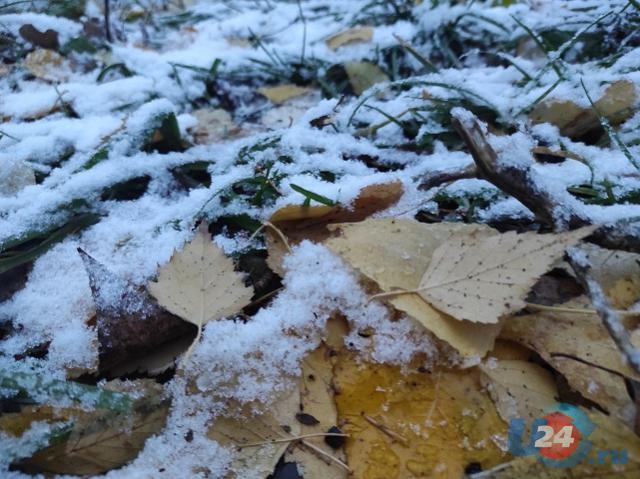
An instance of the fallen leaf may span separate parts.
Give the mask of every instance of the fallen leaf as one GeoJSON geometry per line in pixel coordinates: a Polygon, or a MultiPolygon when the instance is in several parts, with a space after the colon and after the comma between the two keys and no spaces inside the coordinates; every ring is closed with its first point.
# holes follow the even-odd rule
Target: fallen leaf
{"type": "Polygon", "coordinates": [[[336,399],[341,424],[344,432],[350,434],[346,442],[348,464],[356,478],[378,479],[424,477],[457,479],[463,477],[466,465],[477,462],[484,470],[505,461],[509,455],[502,449],[506,443],[506,424],[500,419],[490,398],[482,389],[476,370],[454,371],[436,370],[429,373],[405,372],[398,366],[361,363],[351,354],[343,351],[339,356],[335,369],[336,399]]]}
{"type": "Polygon", "coordinates": [[[59,54],[52,50],[44,49],[37,49],[27,54],[22,65],[34,76],[41,79],[51,81],[64,81],[67,77],[67,70],[63,67],[64,58],[59,54]]]}
{"type": "MultiPolygon", "coordinates": [[[[319,242],[329,237],[331,233],[326,225],[334,223],[361,221],[375,213],[386,209],[395,204],[401,197],[404,192],[403,184],[399,181],[394,181],[389,183],[375,184],[369,185],[363,188],[351,205],[338,205],[334,206],[318,205],[309,206],[301,205],[287,205],[274,212],[269,221],[282,231],[291,245],[296,244],[305,239],[319,242]]],[[[267,246],[269,253],[267,263],[272,270],[283,276],[282,260],[288,251],[281,238],[272,231],[268,229],[267,246]]]]}
{"type": "Polygon", "coordinates": [[[557,401],[557,388],[552,374],[536,364],[520,360],[499,360],[497,361],[490,361],[479,367],[488,380],[483,381],[488,385],[490,393],[502,418],[506,421],[519,417],[529,422],[544,415],[548,408],[554,405],[557,401]]]}
{"type": "Polygon", "coordinates": [[[253,294],[253,289],[244,285],[242,275],[235,271],[233,262],[225,256],[224,252],[211,241],[207,222],[202,222],[193,238],[181,251],[174,253],[170,261],[159,269],[157,281],[149,283],[148,288],[151,294],[157,299],[159,304],[172,313],[197,326],[199,335],[202,327],[206,322],[239,312],[243,307],[249,303],[253,294]]]}
{"type": "Polygon", "coordinates": [[[273,103],[277,104],[281,104],[292,98],[302,95],[311,91],[309,88],[301,87],[291,84],[284,85],[281,85],[269,87],[262,87],[258,89],[259,93],[264,96],[273,103]]]}
{"type": "Polygon", "coordinates": [[[128,414],[119,414],[66,409],[59,411],[52,417],[71,422],[72,426],[58,431],[50,440],[50,446],[40,450],[29,458],[22,460],[16,465],[20,470],[30,473],[88,475],[97,475],[122,466],[136,457],[149,437],[159,432],[164,426],[169,407],[168,403],[162,401],[158,395],[144,398],[128,414]]]}
{"type": "Polygon", "coordinates": [[[53,50],[57,50],[59,46],[58,32],[52,29],[47,29],[46,31],[42,32],[37,29],[31,24],[24,24],[19,28],[19,32],[22,37],[36,47],[53,50]]]}
{"type": "MultiPolygon", "coordinates": [[[[634,372],[632,368],[625,363],[617,347],[597,315],[547,312],[541,312],[536,314],[515,316],[506,321],[501,333],[500,337],[521,343],[535,351],[548,362],[552,363],[554,357],[559,356],[571,357],[596,366],[606,370],[613,371],[629,378],[640,379],[640,375],[634,372]]],[[[570,306],[575,303],[572,301],[562,306],[570,306]]]]}
{"type": "Polygon", "coordinates": [[[341,46],[354,43],[367,42],[371,41],[373,37],[374,29],[368,26],[361,27],[355,27],[332,35],[324,41],[328,48],[335,51],[341,46]]]}
{"type": "Polygon", "coordinates": [[[629,394],[625,381],[622,376],[569,357],[555,356],[550,359],[550,364],[565,377],[571,387],[577,391],[584,397],[599,405],[605,410],[622,422],[630,426],[634,425],[636,410],[635,405],[629,394]]]}
{"type": "MultiPolygon", "coordinates": [[[[535,364],[517,360],[515,361],[499,361],[481,366],[485,381],[500,413],[504,420],[519,417],[525,419],[530,426],[534,419],[541,418],[555,408],[558,394],[552,375],[540,366],[535,364]]],[[[598,411],[581,409],[596,426],[589,439],[593,444],[591,455],[600,450],[627,450],[630,463],[617,465],[613,477],[634,477],[633,472],[639,470],[640,456],[640,438],[630,429],[615,419],[598,411]]],[[[526,474],[522,476],[511,476],[515,471],[519,473],[532,471],[534,477],[603,477],[601,473],[612,474],[611,464],[600,466],[590,464],[588,459],[575,467],[563,469],[567,475],[537,475],[537,471],[552,471],[547,465],[540,469],[535,458],[516,458],[505,467],[497,467],[496,471],[512,469],[510,473],[488,477],[531,477],[526,474]]]]}
{"type": "MultiPolygon", "coordinates": [[[[299,405],[300,411],[314,418],[318,424],[306,425],[300,424],[300,435],[326,433],[332,428],[337,427],[338,421],[337,407],[334,402],[332,352],[328,347],[322,345],[302,360],[302,372],[300,382],[300,392],[299,405]]],[[[326,478],[339,479],[347,477],[348,471],[336,463],[319,454],[315,450],[301,446],[290,448],[285,455],[285,461],[298,463],[298,469],[305,478],[326,478]]],[[[324,436],[306,438],[306,441],[333,457],[345,462],[346,458],[343,450],[330,447],[325,440],[324,436]]]]}
{"type": "MultiPolygon", "coordinates": [[[[569,100],[561,100],[551,99],[537,105],[530,115],[530,119],[535,123],[550,123],[558,127],[563,135],[575,139],[579,139],[598,131],[602,132],[602,126],[593,108],[584,108],[569,100]]],[[[633,115],[633,107],[637,98],[634,84],[627,80],[620,80],[611,84],[605,91],[602,97],[593,103],[600,114],[609,120],[611,124],[615,126],[625,121],[633,115]]]]}
{"type": "MultiPolygon", "coordinates": [[[[494,230],[482,225],[466,225],[457,223],[425,224],[413,220],[397,219],[371,219],[360,223],[331,225],[330,229],[336,232],[336,237],[326,240],[327,247],[341,256],[349,264],[370,280],[376,283],[382,292],[390,292],[397,289],[416,290],[428,266],[434,251],[448,240],[452,233],[474,234],[478,237],[492,235],[494,230]]],[[[495,324],[476,324],[469,321],[460,321],[435,309],[420,296],[414,293],[389,297],[388,300],[395,308],[408,314],[436,336],[453,347],[464,357],[483,357],[493,346],[494,341],[500,330],[500,326],[495,324]]]]}
{"type": "MultiPolygon", "coordinates": [[[[110,271],[102,264],[82,250],[78,250],[88,276],[96,312],[94,320],[98,335],[99,371],[103,374],[110,374],[114,376],[135,372],[150,372],[144,366],[146,361],[152,361],[148,356],[158,357],[165,349],[165,343],[180,338],[193,338],[195,334],[194,328],[178,317],[159,307],[144,288],[139,287],[116,275],[110,271]]],[[[173,366],[175,358],[187,348],[178,351],[172,350],[169,357],[164,356],[164,369],[173,366]]],[[[156,370],[162,367],[155,361],[156,370]]]]}
{"type": "Polygon", "coordinates": [[[5,196],[12,196],[17,194],[25,187],[36,184],[34,170],[22,161],[14,161],[3,159],[2,164],[2,168],[0,171],[0,197],[5,196]]]}
{"type": "Polygon", "coordinates": [[[365,61],[352,61],[344,63],[344,67],[351,85],[355,94],[359,96],[366,90],[375,84],[389,81],[389,78],[380,67],[375,64],[365,61]]]}
{"type": "Polygon", "coordinates": [[[228,138],[237,136],[240,130],[233,122],[230,114],[226,111],[222,109],[199,109],[192,112],[198,121],[198,125],[190,130],[194,137],[196,144],[208,144],[215,143],[228,138]]]}
{"type": "Polygon", "coordinates": [[[266,477],[272,474],[274,469],[280,458],[291,444],[289,441],[273,442],[299,435],[300,425],[295,419],[295,412],[298,408],[300,396],[299,390],[296,389],[282,396],[274,402],[270,409],[260,414],[255,414],[251,407],[245,406],[240,412],[233,417],[222,417],[214,421],[208,428],[208,437],[214,440],[224,447],[236,448],[236,455],[230,467],[230,473],[225,477],[234,478],[257,477],[266,477]]]}
{"type": "Polygon", "coordinates": [[[510,232],[494,236],[477,238],[473,236],[461,235],[452,236],[444,244],[434,251],[433,256],[419,286],[419,294],[432,305],[456,318],[481,323],[496,323],[508,313],[522,309],[526,305],[524,298],[539,277],[550,268],[553,263],[562,256],[566,248],[574,244],[592,232],[594,228],[583,228],[569,233],[540,235],[536,233],[522,233],[510,232]]]}

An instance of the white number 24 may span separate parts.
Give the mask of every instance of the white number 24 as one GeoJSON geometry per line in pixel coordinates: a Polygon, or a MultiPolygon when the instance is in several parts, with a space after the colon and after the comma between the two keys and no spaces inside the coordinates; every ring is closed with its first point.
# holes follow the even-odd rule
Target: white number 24
{"type": "Polygon", "coordinates": [[[575,440],[572,436],[573,426],[568,425],[562,427],[556,434],[553,427],[546,425],[540,425],[537,432],[543,432],[543,436],[535,441],[535,448],[549,448],[553,446],[553,444],[560,444],[562,448],[570,447],[575,440]]]}

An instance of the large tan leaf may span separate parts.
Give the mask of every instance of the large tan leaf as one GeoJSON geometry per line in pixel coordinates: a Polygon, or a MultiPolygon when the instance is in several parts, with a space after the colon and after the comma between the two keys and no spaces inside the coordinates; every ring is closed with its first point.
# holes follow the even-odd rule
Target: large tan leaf
{"type": "Polygon", "coordinates": [[[480,366],[480,368],[488,380],[484,383],[490,385],[489,389],[501,416],[506,421],[518,417],[524,418],[529,421],[542,416],[546,410],[557,402],[557,388],[552,374],[535,364],[520,360],[499,360],[480,366]]]}
{"type": "Polygon", "coordinates": [[[586,398],[596,403],[620,421],[632,426],[635,419],[636,407],[629,394],[623,377],[608,371],[569,357],[555,356],[550,359],[550,364],[565,377],[570,386],[586,398]]]}
{"type": "Polygon", "coordinates": [[[465,468],[471,462],[479,463],[484,470],[505,461],[509,456],[501,447],[500,438],[506,439],[506,425],[499,417],[491,400],[479,383],[477,370],[457,371],[436,370],[429,373],[419,373],[388,365],[361,363],[351,354],[342,350],[335,369],[336,397],[340,420],[344,425],[344,432],[351,434],[346,443],[348,463],[356,478],[378,479],[427,477],[457,479],[463,476],[465,468]]]}
{"type": "Polygon", "coordinates": [[[514,232],[480,238],[473,235],[454,235],[435,251],[419,286],[421,296],[432,305],[458,319],[482,323],[496,323],[508,313],[522,309],[525,305],[524,297],[540,276],[547,271],[556,260],[560,258],[567,248],[592,232],[593,228],[584,228],[569,233],[540,235],[535,233],[518,234],[514,232]]]}
{"type": "Polygon", "coordinates": [[[160,269],[156,282],[149,282],[148,289],[161,306],[185,320],[196,325],[200,329],[206,322],[236,313],[250,301],[253,294],[253,289],[245,286],[241,275],[234,270],[233,262],[225,256],[224,252],[211,241],[207,224],[203,222],[193,238],[181,251],[174,253],[170,261],[160,269]]]}
{"type": "Polygon", "coordinates": [[[366,26],[362,27],[355,27],[335,34],[326,39],[325,42],[328,48],[335,51],[340,47],[344,45],[359,42],[368,42],[372,40],[374,29],[371,27],[366,26]]]}
{"type": "MultiPolygon", "coordinates": [[[[326,241],[327,247],[344,258],[349,264],[370,280],[376,283],[383,292],[389,292],[396,289],[415,290],[430,262],[433,252],[449,238],[452,233],[474,234],[478,237],[491,235],[493,230],[485,226],[447,223],[429,225],[412,220],[398,219],[373,219],[357,223],[333,225],[329,228],[340,234],[326,241]]],[[[395,296],[387,299],[395,308],[408,314],[436,336],[451,345],[464,357],[481,357],[492,348],[500,327],[494,324],[476,324],[469,321],[459,321],[435,309],[416,293],[395,296]]]]}

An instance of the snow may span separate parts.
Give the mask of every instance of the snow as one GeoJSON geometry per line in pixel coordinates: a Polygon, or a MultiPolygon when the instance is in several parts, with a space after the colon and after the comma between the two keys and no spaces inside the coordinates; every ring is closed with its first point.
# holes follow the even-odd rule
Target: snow
{"type": "MultiPolygon", "coordinates": [[[[206,217],[212,222],[242,213],[263,222],[280,207],[305,201],[292,183],[348,206],[364,186],[400,180],[405,190],[400,202],[377,216],[412,217],[420,210],[438,214],[437,196],[485,199],[487,204],[475,207],[474,221],[533,220],[532,212],[482,179],[459,179],[427,190],[419,186],[427,179],[473,166],[472,156],[445,138],[452,128],[437,112],[437,105],[456,104],[444,117],[470,123],[479,107],[492,108],[499,120],[518,128],[499,133],[481,123],[503,166],[529,168],[537,186],[557,200],[559,224],[573,213],[599,224],[640,217],[640,205],[622,202],[611,205],[587,204],[566,191],[570,187],[611,183],[616,199],[640,190],[640,174],[616,146],[590,145],[566,138],[551,124],[531,125],[522,112],[555,84],[558,77],[540,52],[508,58],[537,79],[527,83],[515,66],[488,61],[479,48],[428,74],[410,55],[406,63],[418,72],[410,80],[390,73],[390,81],[370,87],[361,97],[321,99],[319,90],[276,109],[255,92],[260,85],[289,83],[287,65],[301,60],[303,39],[306,35],[305,57],[321,77],[331,65],[362,59],[383,64],[381,57],[402,38],[424,55],[442,56],[441,32],[455,22],[461,39],[482,38],[488,50],[498,51],[504,42],[519,42],[525,35],[513,16],[535,31],[563,27],[574,34],[611,9],[621,10],[628,1],[560,0],[521,2],[505,7],[481,1],[453,6],[432,1],[415,2],[411,19],[397,19],[374,26],[373,41],[345,45],[333,52],[323,42],[329,35],[366,23],[369,0],[321,0],[300,2],[307,26],[301,24],[297,2],[185,1],[194,19],[172,30],[165,25],[177,11],[154,11],[154,26],[117,22],[123,35],[91,65],[76,57],[69,64],[69,77],[56,84],[28,76],[18,63],[0,77],[0,183],[16,168],[31,168],[41,178],[35,186],[25,183],[0,196],[0,245],[38,230],[60,227],[76,213],[90,211],[100,216],[97,223],[61,241],[36,260],[23,288],[0,304],[0,322],[11,321],[14,329],[0,341],[0,363],[8,368],[17,363],[11,358],[37,345],[50,344],[45,358],[24,360],[31,369],[58,379],[97,366],[97,332],[87,323],[96,308],[77,247],[83,248],[122,280],[142,287],[190,236],[196,220],[206,217]],[[183,136],[198,124],[193,110],[221,107],[199,74],[176,63],[209,69],[215,59],[221,60],[218,88],[235,104],[229,117],[240,133],[235,137],[166,154],[139,151],[159,116],[174,113],[183,136]],[[224,198],[235,183],[254,176],[267,164],[284,179],[276,186],[281,194],[274,202],[256,206],[241,198],[224,198]],[[170,170],[204,160],[212,179],[210,187],[182,188],[170,170]],[[113,184],[149,176],[149,187],[141,197],[129,201],[101,200],[102,192],[113,184]],[[537,162],[530,150],[538,144],[576,156],[557,164],[537,162]],[[407,120],[422,115],[416,141],[411,145],[401,128],[381,112],[407,120]],[[97,77],[104,66],[123,62],[133,75],[126,78],[115,71],[98,84],[97,77]],[[240,152],[267,140],[276,144],[239,159],[240,152]],[[75,119],[60,111],[57,89],[77,114],[75,119]],[[88,170],[83,166],[103,147],[108,156],[88,170]],[[309,123],[325,115],[332,125],[318,128],[309,123]],[[266,62],[278,73],[258,69],[255,61],[266,62]],[[369,167],[362,158],[373,158],[381,168],[369,167]],[[249,45],[254,33],[265,48],[249,45]],[[365,129],[387,122],[372,135],[365,129]],[[421,141],[430,146],[411,151],[421,141]]],[[[224,400],[268,403],[296,379],[301,359],[320,343],[327,319],[340,310],[352,328],[345,342],[365,360],[405,365],[419,352],[435,363],[439,353],[428,337],[406,316],[394,321],[384,305],[369,301],[356,273],[321,245],[303,242],[286,258],[282,291],[247,322],[225,319],[205,325],[202,339],[181,375],[165,385],[165,393],[174,401],[166,430],[149,441],[140,456],[124,469],[107,474],[110,478],[147,477],[181,477],[197,460],[208,465],[210,477],[221,477],[234,455],[206,437],[206,424],[221,413],[224,400]],[[185,394],[188,379],[193,379],[199,393],[185,394]],[[189,429],[195,432],[193,442],[182,440],[189,429]],[[357,333],[374,329],[372,336],[357,333]]],[[[562,62],[566,75],[549,94],[548,100],[570,100],[588,109],[581,79],[593,98],[599,98],[610,83],[624,78],[640,86],[640,50],[628,51],[607,66],[594,61],[562,62]]],[[[19,45],[30,48],[17,31],[28,22],[41,30],[56,29],[62,43],[82,33],[82,22],[24,11],[0,15],[0,28],[14,35],[19,45]]],[[[233,236],[225,230],[214,238],[230,256],[265,247],[259,237],[250,239],[248,233],[233,236]]],[[[620,136],[636,159],[640,154],[640,112],[620,126],[620,136]]],[[[20,443],[0,436],[0,442],[28,454],[28,439],[44,431],[36,423],[20,443]]],[[[101,17],[101,2],[88,2],[87,15],[101,17]]],[[[142,2],[155,9],[161,2],[142,2]]]]}

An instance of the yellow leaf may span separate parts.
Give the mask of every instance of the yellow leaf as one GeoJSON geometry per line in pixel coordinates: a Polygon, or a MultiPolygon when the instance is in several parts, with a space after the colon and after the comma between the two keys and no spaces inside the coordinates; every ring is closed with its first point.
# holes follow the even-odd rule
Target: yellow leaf
{"type": "Polygon", "coordinates": [[[211,241],[207,223],[203,222],[193,238],[181,251],[174,253],[170,261],[159,270],[157,282],[150,282],[148,288],[151,294],[157,299],[159,304],[182,319],[198,326],[199,331],[206,322],[236,313],[251,300],[253,289],[245,286],[241,275],[234,270],[233,262],[225,256],[224,252],[211,241]]]}
{"type": "Polygon", "coordinates": [[[352,87],[355,94],[359,96],[366,90],[375,84],[389,81],[389,77],[375,64],[365,61],[351,61],[345,63],[344,67],[352,87]]]}
{"type": "Polygon", "coordinates": [[[281,104],[292,98],[302,95],[310,91],[310,88],[301,87],[291,84],[284,84],[286,85],[281,85],[269,87],[262,87],[258,89],[258,92],[275,104],[281,104]]]}
{"type": "MultiPolygon", "coordinates": [[[[327,247],[344,258],[349,264],[370,280],[376,283],[382,292],[389,292],[396,289],[415,290],[430,262],[433,252],[454,233],[473,234],[485,236],[491,235],[493,230],[485,226],[447,223],[429,225],[412,220],[398,219],[373,219],[357,223],[330,226],[338,235],[326,241],[327,247]]],[[[464,357],[481,357],[493,347],[493,342],[500,329],[499,325],[474,324],[468,321],[459,321],[433,308],[421,297],[415,293],[395,296],[387,299],[395,308],[408,314],[436,336],[451,345],[464,357]]]]}
{"type": "Polygon", "coordinates": [[[547,271],[556,260],[560,258],[567,248],[592,232],[594,228],[584,228],[569,233],[540,235],[536,233],[518,233],[514,232],[479,238],[472,235],[454,235],[435,251],[419,286],[421,296],[438,309],[458,319],[484,323],[496,323],[508,313],[522,309],[525,305],[524,297],[540,276],[547,271]]]}
{"type": "Polygon", "coordinates": [[[535,364],[520,360],[500,360],[495,363],[490,362],[479,367],[488,379],[487,383],[491,385],[489,389],[501,416],[506,421],[518,417],[524,418],[529,421],[543,416],[547,409],[556,403],[557,389],[552,374],[535,364]]]}
{"type": "MultiPolygon", "coordinates": [[[[308,206],[300,205],[287,205],[273,213],[269,221],[276,225],[285,235],[290,244],[296,244],[305,239],[318,242],[330,237],[330,232],[326,225],[330,223],[360,221],[377,212],[388,208],[397,202],[404,192],[403,185],[399,180],[388,183],[372,184],[363,188],[351,205],[339,205],[335,206],[317,205],[308,206]]],[[[283,257],[288,252],[280,237],[267,229],[268,265],[275,271],[282,275],[283,271],[281,265],[283,257]]]]}
{"type": "Polygon", "coordinates": [[[505,461],[509,456],[500,448],[506,441],[506,425],[498,416],[490,398],[481,388],[476,370],[457,372],[437,370],[430,373],[404,372],[400,367],[380,364],[359,363],[353,355],[343,351],[339,356],[335,369],[336,399],[340,419],[346,433],[351,434],[346,443],[347,458],[354,477],[372,479],[392,479],[425,477],[458,479],[463,476],[465,468],[470,462],[477,462],[485,469],[505,461]]]}
{"type": "Polygon", "coordinates": [[[335,51],[340,47],[344,45],[359,42],[368,42],[372,40],[374,29],[371,27],[365,26],[363,27],[356,27],[331,35],[325,42],[328,48],[335,51]]]}
{"type": "MultiPolygon", "coordinates": [[[[535,123],[550,123],[556,125],[563,135],[573,138],[580,138],[593,131],[601,129],[600,121],[592,107],[584,108],[568,100],[560,100],[551,99],[537,105],[530,115],[531,120],[535,123]]],[[[637,96],[634,83],[627,80],[619,80],[610,85],[605,91],[602,97],[594,103],[599,113],[615,126],[625,121],[633,115],[633,109],[637,96]]]]}
{"type": "Polygon", "coordinates": [[[599,405],[605,410],[622,422],[632,426],[635,419],[636,408],[627,390],[624,378],[619,375],[572,358],[561,356],[550,357],[550,364],[565,377],[571,387],[580,393],[581,395],[599,405]]]}

